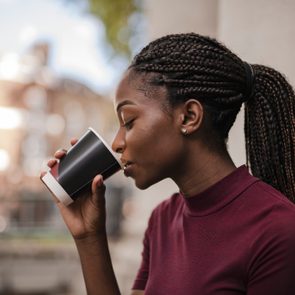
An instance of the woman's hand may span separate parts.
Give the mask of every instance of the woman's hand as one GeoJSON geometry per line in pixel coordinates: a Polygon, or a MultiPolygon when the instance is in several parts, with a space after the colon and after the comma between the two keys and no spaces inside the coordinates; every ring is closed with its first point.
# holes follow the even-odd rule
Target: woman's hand
{"type": "MultiPolygon", "coordinates": [[[[87,294],[112,294],[117,295],[121,294],[118,286],[112,265],[106,234],[105,221],[106,214],[105,209],[105,188],[101,175],[97,175],[92,182],[91,191],[81,196],[67,207],[57,200],[57,205],[63,218],[75,241],[80,258],[87,291],[87,294]]],[[[49,160],[47,164],[51,168],[61,159],[66,155],[66,151],[62,150],[55,153],[55,159],[49,160]]],[[[76,144],[77,139],[72,139],[71,142],[72,145],[76,144]]],[[[41,175],[45,175],[44,171],[41,175]]]]}
{"type": "MultiPolygon", "coordinates": [[[[82,195],[70,205],[66,206],[57,200],[57,205],[64,220],[74,239],[78,240],[81,239],[94,237],[100,234],[105,234],[106,231],[105,226],[106,211],[105,210],[105,187],[103,183],[102,175],[97,175],[94,179],[91,186],[91,192],[82,195]]],[[[59,150],[54,155],[55,159],[49,160],[47,164],[50,169],[62,158],[66,155],[66,150],[59,150]]],[[[74,145],[79,140],[75,139],[71,139],[71,145],[74,145]]]]}

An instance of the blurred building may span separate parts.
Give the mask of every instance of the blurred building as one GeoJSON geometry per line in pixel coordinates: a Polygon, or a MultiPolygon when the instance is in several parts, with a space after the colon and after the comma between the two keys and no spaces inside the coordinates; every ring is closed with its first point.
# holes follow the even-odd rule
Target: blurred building
{"type": "Polygon", "coordinates": [[[54,212],[55,207],[48,192],[42,184],[39,178],[41,169],[45,169],[46,160],[53,155],[56,150],[62,147],[68,148],[70,138],[80,136],[91,125],[106,137],[111,133],[114,122],[113,105],[107,98],[101,96],[79,82],[70,79],[57,77],[50,69],[48,63],[50,52],[50,44],[40,43],[35,45],[23,56],[10,55],[0,58],[0,200],[0,233],[18,232],[19,229],[26,230],[48,227],[54,230],[61,225],[53,223],[58,220],[54,212]]]}
{"type": "MultiPolygon", "coordinates": [[[[68,243],[68,233],[52,197],[39,178],[41,170],[45,170],[47,160],[60,148],[70,148],[70,138],[81,136],[89,126],[97,130],[107,141],[111,139],[116,122],[113,104],[109,99],[98,94],[85,85],[75,80],[56,76],[50,68],[48,62],[50,55],[50,45],[45,43],[37,43],[23,57],[12,54],[0,57],[0,236],[1,240],[0,247],[0,295],[31,295],[35,294],[42,295],[77,295],[85,294],[85,290],[78,255],[75,250],[74,243],[68,243]]],[[[122,175],[117,175],[108,181],[108,188],[106,193],[107,217],[107,230],[110,237],[119,237],[121,232],[122,206],[127,191],[121,179],[122,175]]]]}

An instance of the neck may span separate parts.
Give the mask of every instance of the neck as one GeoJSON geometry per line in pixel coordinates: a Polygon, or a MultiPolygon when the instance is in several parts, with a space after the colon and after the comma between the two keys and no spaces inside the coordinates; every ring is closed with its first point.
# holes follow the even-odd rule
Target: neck
{"type": "Polygon", "coordinates": [[[173,179],[185,197],[191,197],[200,193],[216,183],[228,175],[236,169],[236,167],[229,155],[221,155],[209,153],[205,153],[197,157],[187,160],[187,164],[182,166],[184,170],[175,177],[173,179]]]}

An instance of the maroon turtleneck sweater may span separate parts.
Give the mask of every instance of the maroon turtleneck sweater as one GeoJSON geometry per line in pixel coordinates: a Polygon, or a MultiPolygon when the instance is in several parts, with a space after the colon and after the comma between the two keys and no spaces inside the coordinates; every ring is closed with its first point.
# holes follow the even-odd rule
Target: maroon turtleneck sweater
{"type": "Polygon", "coordinates": [[[152,213],[144,239],[144,246],[142,261],[133,289],[145,290],[145,295],[235,295],[239,294],[256,295],[295,295],[295,205],[273,188],[249,174],[246,166],[241,166],[232,173],[203,192],[191,198],[186,198],[180,193],[174,195],[169,199],[161,203],[152,213]]]}

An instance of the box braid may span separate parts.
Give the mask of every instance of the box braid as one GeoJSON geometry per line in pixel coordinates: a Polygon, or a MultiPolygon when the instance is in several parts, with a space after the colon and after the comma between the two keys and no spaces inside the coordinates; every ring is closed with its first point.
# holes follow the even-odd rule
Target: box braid
{"type": "Polygon", "coordinates": [[[229,131],[232,126],[243,103],[245,103],[245,128],[247,163],[253,174],[276,188],[286,195],[289,199],[295,202],[295,152],[294,148],[295,136],[295,96],[292,88],[281,74],[273,69],[259,65],[248,65],[216,40],[193,33],[168,35],[151,42],[135,57],[129,68],[136,73],[149,73],[153,78],[148,80],[149,87],[160,86],[166,87],[170,104],[172,106],[191,98],[196,98],[203,104],[205,112],[210,119],[213,127],[213,134],[217,134],[216,145],[220,139],[225,150],[229,131]]]}

